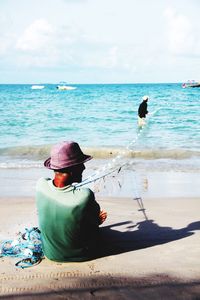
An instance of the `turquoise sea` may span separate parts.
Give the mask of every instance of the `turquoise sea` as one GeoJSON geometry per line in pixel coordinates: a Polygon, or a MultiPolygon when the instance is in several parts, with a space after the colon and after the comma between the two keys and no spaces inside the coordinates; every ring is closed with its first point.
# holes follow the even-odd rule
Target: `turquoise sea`
{"type": "Polygon", "coordinates": [[[164,84],[109,84],[75,85],[77,89],[61,91],[57,89],[55,84],[44,84],[45,88],[41,90],[33,90],[29,84],[0,84],[0,169],[41,167],[43,159],[48,157],[50,146],[62,140],[73,140],[79,142],[82,147],[94,149],[96,158],[108,158],[109,151],[118,149],[122,151],[130,145],[130,149],[135,152],[135,160],[139,168],[149,168],[153,170],[177,170],[195,172],[200,170],[200,116],[199,112],[200,102],[200,88],[189,88],[183,89],[180,84],[164,84]],[[137,124],[137,110],[143,95],[149,95],[148,109],[150,113],[145,128],[139,130],[137,124]]]}

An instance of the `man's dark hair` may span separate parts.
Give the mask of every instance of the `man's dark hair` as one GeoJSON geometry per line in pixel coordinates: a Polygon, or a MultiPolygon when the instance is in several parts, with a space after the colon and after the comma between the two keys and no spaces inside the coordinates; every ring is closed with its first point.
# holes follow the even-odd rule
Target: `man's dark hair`
{"type": "Polygon", "coordinates": [[[69,173],[72,169],[72,167],[67,167],[69,168],[58,169],[54,169],[54,172],[65,173],[69,173]]]}

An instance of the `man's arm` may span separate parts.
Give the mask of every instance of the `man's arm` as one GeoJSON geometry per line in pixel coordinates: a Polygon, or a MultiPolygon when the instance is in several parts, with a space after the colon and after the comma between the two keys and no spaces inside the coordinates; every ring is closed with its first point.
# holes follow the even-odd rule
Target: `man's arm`
{"type": "Polygon", "coordinates": [[[87,218],[89,222],[95,224],[95,223],[99,225],[103,223],[106,220],[107,216],[107,212],[103,210],[101,210],[99,205],[97,201],[95,200],[95,196],[93,192],[90,190],[89,200],[87,206],[87,213],[86,211],[87,218]]]}

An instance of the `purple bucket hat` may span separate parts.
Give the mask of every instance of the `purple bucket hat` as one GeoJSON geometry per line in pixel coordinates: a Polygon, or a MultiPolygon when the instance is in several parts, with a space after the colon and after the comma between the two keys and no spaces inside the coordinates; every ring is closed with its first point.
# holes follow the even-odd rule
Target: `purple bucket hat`
{"type": "Polygon", "coordinates": [[[80,148],[80,147],[77,142],[69,141],[71,142],[64,141],[52,147],[51,153],[51,157],[50,157],[44,162],[44,166],[49,169],[53,170],[57,170],[66,168],[74,166],[79,164],[84,163],[89,160],[92,159],[92,156],[84,154],[80,148]]]}

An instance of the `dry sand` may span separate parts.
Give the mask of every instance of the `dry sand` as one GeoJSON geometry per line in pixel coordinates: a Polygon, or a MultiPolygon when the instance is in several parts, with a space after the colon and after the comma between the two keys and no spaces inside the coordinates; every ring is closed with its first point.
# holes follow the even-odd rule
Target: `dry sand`
{"type": "MultiPolygon", "coordinates": [[[[57,299],[161,299],[200,299],[200,291],[200,198],[161,198],[144,198],[143,203],[145,208],[146,218],[143,211],[139,210],[138,201],[130,198],[113,198],[99,199],[100,206],[108,212],[108,219],[101,227],[105,245],[105,252],[103,256],[87,262],[79,263],[57,263],[44,259],[39,265],[23,270],[15,267],[16,258],[0,258],[0,299],[57,299]]],[[[37,225],[37,215],[33,198],[7,198],[0,199],[0,216],[1,220],[0,235],[0,240],[15,238],[18,231],[37,225]]]]}

